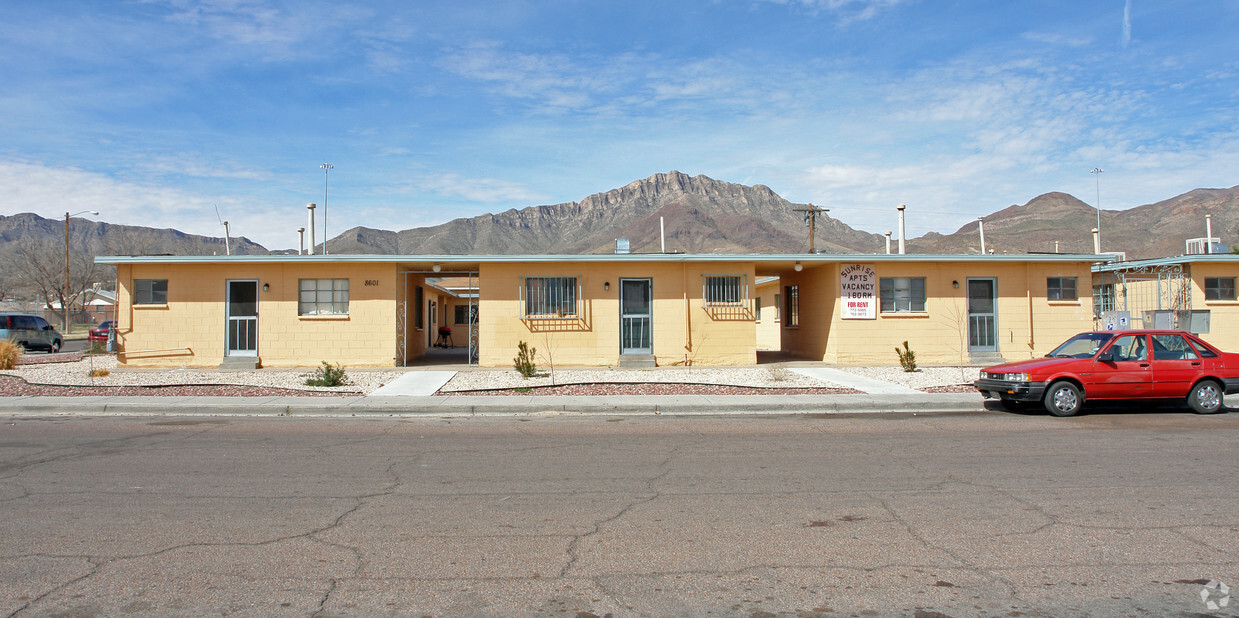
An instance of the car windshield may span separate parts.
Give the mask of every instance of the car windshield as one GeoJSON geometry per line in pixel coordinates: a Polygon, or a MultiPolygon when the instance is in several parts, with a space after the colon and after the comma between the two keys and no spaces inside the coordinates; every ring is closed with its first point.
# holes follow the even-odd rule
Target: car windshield
{"type": "Polygon", "coordinates": [[[1115,335],[1111,333],[1083,333],[1073,337],[1050,352],[1047,356],[1062,358],[1089,358],[1096,354],[1101,347],[1115,335]]]}

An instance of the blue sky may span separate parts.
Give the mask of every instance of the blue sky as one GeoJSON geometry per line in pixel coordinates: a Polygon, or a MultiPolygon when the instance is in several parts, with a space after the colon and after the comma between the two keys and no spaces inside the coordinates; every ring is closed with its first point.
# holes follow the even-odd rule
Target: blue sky
{"type": "Polygon", "coordinates": [[[898,203],[908,203],[908,234],[949,233],[972,219],[1051,191],[1065,191],[1095,205],[1099,166],[1101,207],[1124,210],[1202,187],[1231,187],[1239,177],[1239,1],[752,0],[612,2],[540,0],[524,2],[291,2],[155,0],[124,2],[52,0],[6,4],[0,32],[0,215],[100,210],[99,220],[222,236],[215,209],[231,222],[231,231],[274,249],[295,247],[308,202],[323,203],[323,163],[331,162],[327,228],[332,237],[355,225],[397,230],[508,209],[573,201],[670,169],[744,184],[764,184],[791,201],[819,204],[849,225],[879,234],[894,227],[898,203]]]}

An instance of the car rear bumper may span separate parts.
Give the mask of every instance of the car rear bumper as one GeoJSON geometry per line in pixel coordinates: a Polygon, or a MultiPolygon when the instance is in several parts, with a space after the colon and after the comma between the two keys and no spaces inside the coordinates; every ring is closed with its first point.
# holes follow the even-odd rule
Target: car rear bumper
{"type": "Polygon", "coordinates": [[[1239,378],[1235,378],[1233,379],[1224,379],[1224,394],[1232,394],[1239,393],[1239,378]]]}
{"type": "Polygon", "coordinates": [[[974,386],[984,397],[1014,401],[1036,402],[1042,399],[1047,385],[1042,382],[1022,382],[987,379],[981,379],[974,382],[974,386]]]}

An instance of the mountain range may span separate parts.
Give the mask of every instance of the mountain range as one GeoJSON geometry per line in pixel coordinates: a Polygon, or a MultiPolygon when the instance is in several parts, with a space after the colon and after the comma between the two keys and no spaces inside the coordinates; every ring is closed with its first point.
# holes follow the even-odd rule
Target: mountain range
{"type": "MultiPolygon", "coordinates": [[[[331,254],[569,254],[613,252],[616,238],[628,238],[632,253],[655,253],[665,251],[692,253],[808,253],[810,241],[804,215],[809,205],[789,202],[764,185],[747,186],[673,171],[659,174],[575,202],[538,206],[454,220],[436,226],[393,231],[354,226],[326,243],[331,254]]],[[[1182,254],[1185,239],[1205,236],[1205,214],[1212,215],[1213,234],[1229,246],[1239,241],[1239,186],[1226,189],[1199,189],[1156,203],[1119,211],[1100,211],[1070,195],[1052,191],[1023,204],[1006,207],[983,218],[987,252],[1002,253],[1053,252],[1092,253],[1091,232],[1100,213],[1103,251],[1124,251],[1130,260],[1182,254]]],[[[157,229],[77,219],[70,220],[70,244],[90,254],[154,254],[207,255],[224,253],[223,238],[192,235],[172,229],[157,229]]],[[[886,245],[885,236],[858,230],[819,212],[813,248],[820,253],[883,253],[886,245]]],[[[22,239],[64,243],[64,221],[27,213],[0,217],[0,259],[4,259],[22,239]]],[[[907,241],[908,253],[938,254],[979,253],[979,222],[971,222],[950,235],[931,233],[907,241]]],[[[241,236],[229,239],[233,254],[264,254],[270,251],[241,236]]],[[[908,218],[916,217],[915,208],[908,208],[908,218]]],[[[897,214],[891,205],[892,229],[897,214]]]]}

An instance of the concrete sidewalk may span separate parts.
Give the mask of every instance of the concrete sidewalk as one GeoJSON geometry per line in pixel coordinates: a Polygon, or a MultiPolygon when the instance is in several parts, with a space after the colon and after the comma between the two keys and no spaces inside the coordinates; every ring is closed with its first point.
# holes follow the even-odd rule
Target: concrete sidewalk
{"type": "Polygon", "coordinates": [[[79,414],[84,415],[144,415],[435,416],[509,416],[551,414],[647,414],[692,415],[957,413],[985,411],[983,400],[978,393],[946,394],[915,392],[915,394],[765,395],[595,396],[409,396],[303,397],[166,397],[159,396],[0,397],[0,416],[79,414]]]}

